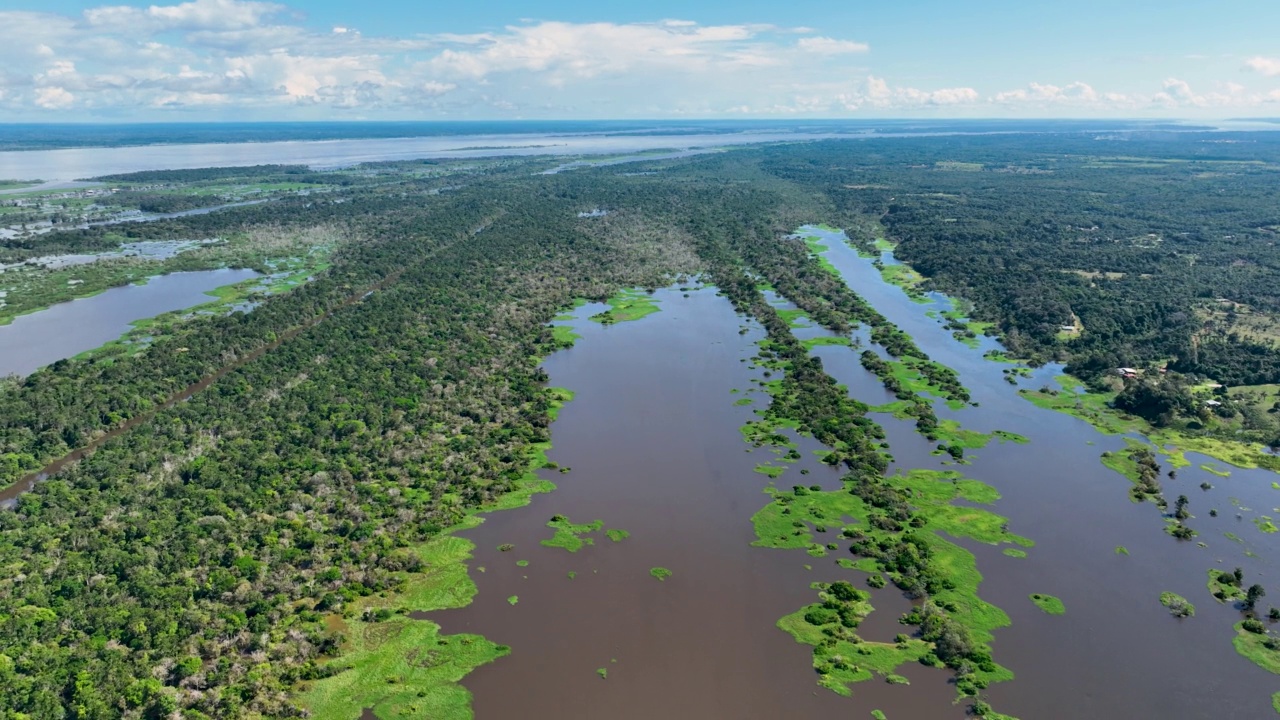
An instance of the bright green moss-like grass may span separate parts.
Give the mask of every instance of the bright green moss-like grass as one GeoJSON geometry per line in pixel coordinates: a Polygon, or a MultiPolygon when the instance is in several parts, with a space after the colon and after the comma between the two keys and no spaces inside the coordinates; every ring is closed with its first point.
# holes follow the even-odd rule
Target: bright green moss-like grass
{"type": "Polygon", "coordinates": [[[555,533],[552,538],[540,541],[543,546],[557,548],[562,548],[571,552],[576,552],[586,545],[594,545],[594,539],[590,535],[601,530],[603,526],[603,522],[599,520],[583,524],[572,523],[568,518],[562,515],[556,515],[547,523],[547,527],[554,529],[555,533]]]}
{"type": "Polygon", "coordinates": [[[673,574],[671,570],[661,567],[655,567],[650,569],[650,575],[659,580],[664,581],[673,574]]]}
{"type": "Polygon", "coordinates": [[[1065,607],[1061,600],[1055,596],[1039,593],[1032,593],[1029,597],[1034,604],[1047,614],[1056,615],[1060,615],[1065,613],[1065,607]]]}
{"type": "MultiPolygon", "coordinates": [[[[985,645],[992,640],[992,631],[1010,623],[1004,611],[980,599],[977,592],[982,579],[972,553],[946,539],[947,535],[992,544],[1006,544],[1029,547],[1033,542],[1008,532],[1005,519],[985,509],[951,504],[958,499],[987,505],[1000,497],[994,488],[951,471],[917,470],[890,476],[887,481],[911,491],[912,505],[926,522],[918,536],[927,542],[932,556],[931,565],[954,586],[935,594],[933,601],[952,609],[948,614],[968,628],[975,642],[985,645]]],[[[757,546],[779,548],[810,548],[820,527],[830,531],[847,525],[876,537],[892,537],[893,533],[872,528],[868,522],[869,509],[862,499],[845,491],[814,491],[803,488],[788,491],[769,489],[774,500],[753,516],[757,546]]],[[[815,668],[830,666],[827,673],[820,673],[820,684],[835,691],[848,693],[848,684],[872,678],[875,674],[888,675],[904,663],[916,661],[929,651],[930,645],[915,639],[903,645],[862,642],[852,643],[856,649],[837,644],[838,652],[821,645],[823,634],[803,617],[812,606],[780,620],[779,625],[799,641],[814,646],[815,668]],[[830,660],[834,653],[846,658],[845,669],[830,660]]],[[[993,671],[977,673],[984,682],[995,682],[1012,678],[1010,671],[997,665],[993,671]]],[[[858,559],[859,569],[880,571],[893,580],[892,568],[880,568],[873,558],[858,559]]]]}
{"type": "Polygon", "coordinates": [[[1195,615],[1195,609],[1194,605],[1178,594],[1170,591],[1161,592],[1160,601],[1162,605],[1170,610],[1170,612],[1179,617],[1191,617],[1195,615]]]}
{"type": "MultiPolygon", "coordinates": [[[[302,690],[298,700],[320,720],[347,720],[359,716],[363,708],[370,707],[382,719],[424,717],[448,720],[470,718],[470,693],[457,682],[472,669],[510,653],[508,648],[471,634],[441,636],[439,625],[431,621],[410,619],[402,614],[381,622],[334,618],[332,626],[348,638],[341,658],[330,662],[345,669],[302,690]]],[[[467,606],[477,590],[468,576],[465,563],[474,547],[470,541],[453,536],[440,536],[415,549],[427,570],[409,575],[405,592],[392,598],[368,597],[354,602],[355,618],[363,617],[363,611],[383,608],[428,611],[467,606]]]]}
{"type": "Polygon", "coordinates": [[[659,307],[651,295],[640,289],[624,289],[608,300],[609,309],[591,317],[591,320],[605,324],[637,320],[659,311],[659,307]]]}

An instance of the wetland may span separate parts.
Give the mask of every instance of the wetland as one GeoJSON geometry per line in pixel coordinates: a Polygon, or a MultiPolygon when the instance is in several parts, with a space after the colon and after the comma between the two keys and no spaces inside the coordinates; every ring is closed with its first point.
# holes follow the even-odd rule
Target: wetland
{"type": "MultiPolygon", "coordinates": [[[[138,224],[126,238],[99,228],[23,240],[10,259],[70,257],[9,267],[35,300],[0,331],[26,332],[15,352],[51,349],[0,387],[0,467],[11,509],[0,516],[0,638],[0,672],[13,689],[0,707],[30,714],[62,708],[70,686],[79,706],[138,715],[184,712],[192,718],[278,716],[306,710],[316,717],[815,717],[1268,717],[1279,680],[1266,587],[1274,576],[1278,481],[1262,444],[1125,414],[1121,393],[1027,352],[981,305],[940,294],[926,263],[906,265],[878,221],[802,189],[790,162],[814,151],[802,145],[693,155],[653,153],[618,167],[563,159],[363,165],[329,174],[277,168],[226,171],[307,179],[327,191],[241,206],[138,224]],[[168,288],[176,299],[131,298],[109,322],[85,308],[149,288],[168,288]],[[85,325],[47,320],[75,309],[85,325]],[[57,330],[84,343],[59,349],[57,330]]],[[[218,171],[117,181],[179,185],[230,182],[218,171]]],[[[1096,323],[1087,312],[1063,344],[1091,341],[1096,323]]]]}

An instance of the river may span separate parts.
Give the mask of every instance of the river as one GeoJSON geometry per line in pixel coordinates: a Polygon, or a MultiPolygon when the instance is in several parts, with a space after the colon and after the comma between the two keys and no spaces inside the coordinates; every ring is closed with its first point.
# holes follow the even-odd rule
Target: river
{"type": "MultiPolygon", "coordinates": [[[[606,327],[584,320],[603,306],[579,307],[572,325],[582,337],[574,348],[555,354],[544,364],[552,381],[577,393],[553,425],[550,459],[573,470],[548,475],[560,488],[517,510],[490,514],[481,526],[463,534],[478,544],[472,566],[479,593],[470,607],[431,614],[446,632],[474,631],[513,648],[512,654],[465,677],[478,717],[743,718],[813,717],[893,706],[929,717],[962,717],[944,673],[919,666],[905,668],[912,687],[868,682],[852,700],[817,687],[809,649],[774,627],[777,619],[817,599],[809,584],[860,575],[804,554],[753,547],[752,515],[769,501],[762,491],[771,481],[753,467],[774,457],[767,449],[750,450],[738,428],[753,417],[751,405],[734,404],[746,396],[758,407],[769,401],[751,382],[762,377],[748,362],[764,332],[708,287],[685,296],[672,289],[656,293],[662,311],[641,320],[606,327]],[[554,513],[629,531],[630,537],[617,544],[603,536],[576,554],[538,544],[553,534],[545,525],[554,513]],[[674,573],[663,582],[649,575],[652,567],[666,567],[674,573]],[[509,553],[496,549],[507,542],[516,546],[509,553]]],[[[888,588],[874,593],[875,611],[861,629],[869,638],[888,641],[902,629],[895,621],[910,603],[888,588]]],[[[788,487],[806,467],[804,483],[839,488],[837,471],[816,461],[817,441],[800,437],[801,460],[783,476],[788,487]]]]}
{"type": "Polygon", "coordinates": [[[98,347],[121,336],[130,329],[131,323],[167,312],[188,308],[211,301],[208,291],[256,277],[259,273],[246,269],[219,269],[215,270],[173,273],[150,278],[145,284],[116,287],[95,295],[57,304],[45,309],[17,317],[8,325],[0,326],[0,376],[12,374],[25,375],[41,367],[98,347]]]}
{"type": "MultiPolygon", "coordinates": [[[[660,313],[607,327],[584,320],[603,306],[579,307],[570,323],[583,338],[545,362],[551,383],[577,392],[553,425],[550,459],[573,470],[566,474],[544,471],[560,488],[522,509],[496,513],[465,535],[478,544],[471,570],[480,592],[471,606],[430,615],[448,632],[475,632],[513,648],[511,655],[466,676],[477,717],[866,717],[876,708],[893,718],[961,718],[947,672],[910,664],[901,669],[911,686],[890,685],[878,679],[855,685],[848,699],[817,686],[809,651],[775,626],[777,619],[815,600],[811,582],[849,579],[865,589],[864,574],[802,552],[754,548],[750,517],[767,502],[768,478],[752,469],[773,456],[765,449],[751,450],[737,430],[768,397],[752,389],[761,372],[747,363],[764,333],[709,288],[683,295],[672,289],[658,291],[660,313]],[[577,553],[538,544],[553,535],[546,521],[557,514],[631,532],[620,544],[603,536],[577,553]],[[647,571],[660,565],[674,574],[660,582],[647,571]]],[[[1192,464],[1164,483],[1166,495],[1188,494],[1201,545],[1171,538],[1155,505],[1129,502],[1129,481],[1099,463],[1102,451],[1123,448],[1123,438],[1102,435],[1083,421],[1031,405],[1003,377],[1004,365],[981,357],[999,344],[986,337],[975,350],[955,340],[928,311],[950,308],[945,297],[927,305],[913,302],[833,234],[816,231],[831,248],[825,255],[853,288],[912,336],[931,357],[956,369],[979,406],[937,411],[975,431],[1009,430],[1028,436],[1030,444],[994,444],[967,454],[973,464],[957,468],[1003,493],[993,510],[1009,518],[1009,529],[1037,542],[1024,559],[963,539],[985,577],[979,596],[1008,612],[1013,624],[995,632],[994,658],[1015,672],[1016,680],[992,686],[985,695],[998,711],[1029,719],[1266,717],[1280,680],[1235,653],[1230,641],[1240,612],[1215,602],[1204,587],[1207,569],[1244,567],[1247,583],[1269,581],[1277,535],[1262,533],[1250,520],[1280,499],[1270,472],[1233,469],[1226,479],[1199,469],[1208,458],[1188,453],[1192,464]],[[1162,591],[1178,592],[1197,606],[1196,617],[1178,621],[1158,601],[1162,591]],[[1027,599],[1034,591],[1063,599],[1065,615],[1046,615],[1027,599]]],[[[830,374],[870,405],[890,399],[879,380],[860,366],[857,350],[825,345],[815,349],[830,374]]],[[[899,468],[942,468],[945,464],[909,422],[878,413],[899,468]]],[[[895,621],[910,605],[892,586],[872,593],[875,610],[858,630],[865,639],[886,641],[906,629],[895,621]]],[[[838,473],[815,461],[816,441],[800,438],[801,459],[775,483],[837,486],[838,473]]],[[[1021,384],[1038,388],[1058,371],[1045,367],[1021,384]]],[[[812,327],[795,331],[801,338],[824,334],[812,327]]]]}
{"type": "Polygon", "coordinates": [[[154,145],[135,147],[106,147],[0,152],[0,180],[38,177],[46,181],[63,181],[142,171],[277,164],[301,164],[324,170],[362,163],[427,158],[464,158],[542,155],[601,155],[672,149],[686,150],[772,142],[845,137],[849,135],[830,133],[805,133],[778,131],[737,133],[643,134],[608,135],[532,134],[466,135],[374,139],[154,145]]]}
{"type": "MultiPolygon", "coordinates": [[[[68,181],[142,171],[281,164],[305,165],[318,169],[332,169],[364,163],[431,158],[473,158],[507,156],[558,156],[645,153],[664,150],[691,151],[774,142],[791,142],[826,139],[911,138],[934,136],[1011,134],[1045,132],[1044,126],[1026,125],[1001,129],[953,129],[901,131],[846,127],[817,130],[768,128],[735,132],[642,132],[613,134],[591,133],[516,133],[356,139],[172,144],[110,147],[92,147],[0,152],[0,180],[42,179],[47,187],[60,187],[68,181]]],[[[1084,132],[1084,126],[1073,130],[1084,132]]]]}

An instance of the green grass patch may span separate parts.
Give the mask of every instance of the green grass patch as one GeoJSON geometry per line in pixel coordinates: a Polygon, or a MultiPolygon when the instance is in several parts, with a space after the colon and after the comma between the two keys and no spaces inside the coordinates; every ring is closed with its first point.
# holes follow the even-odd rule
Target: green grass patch
{"type": "Polygon", "coordinates": [[[576,552],[586,545],[594,545],[594,540],[590,535],[603,529],[603,522],[599,520],[583,524],[574,524],[565,516],[557,514],[547,523],[547,527],[554,529],[555,533],[552,538],[540,541],[542,546],[557,548],[562,548],[571,552],[576,552]]]}
{"type": "MultiPolygon", "coordinates": [[[[977,591],[982,579],[972,553],[948,540],[947,536],[970,539],[989,544],[1028,547],[1034,543],[1007,531],[1005,519],[983,508],[954,505],[957,499],[986,505],[1000,498],[994,488],[951,471],[917,469],[887,477],[886,481],[909,492],[916,515],[924,520],[924,526],[912,533],[927,545],[933,568],[952,585],[937,592],[931,599],[967,628],[975,642],[984,646],[992,641],[992,630],[1009,624],[1008,616],[1001,610],[979,598],[977,591]]],[[[802,487],[786,491],[771,488],[767,491],[774,499],[751,518],[758,538],[753,544],[763,547],[808,549],[817,544],[815,537],[842,527],[854,528],[876,540],[892,541],[899,534],[871,525],[874,509],[848,490],[814,491],[802,487]]],[[[931,645],[913,638],[904,644],[865,642],[855,636],[829,647],[824,632],[804,619],[814,605],[783,618],[778,624],[801,642],[815,646],[814,662],[819,671],[819,684],[847,695],[849,684],[889,674],[904,663],[917,661],[931,650],[931,645]]],[[[860,558],[854,564],[858,569],[882,573],[895,582],[900,579],[893,568],[881,565],[873,558],[860,558]]],[[[995,664],[991,670],[977,673],[983,683],[1012,679],[1012,672],[995,664]]]]}
{"type": "Polygon", "coordinates": [[[589,318],[606,325],[621,322],[638,320],[658,311],[659,307],[650,294],[640,289],[624,289],[607,301],[610,308],[589,318]]]}
{"type": "Polygon", "coordinates": [[[663,567],[655,567],[650,569],[650,575],[660,581],[664,581],[673,574],[671,570],[663,567]]]}
{"type": "MultiPolygon", "coordinates": [[[[380,719],[430,717],[448,720],[470,718],[470,693],[458,683],[470,670],[508,654],[510,649],[473,634],[441,635],[439,625],[431,621],[411,619],[398,612],[380,623],[334,617],[332,626],[346,637],[341,658],[328,663],[344,669],[336,674],[299,688],[298,699],[318,720],[349,720],[360,715],[363,708],[371,707],[380,719]]],[[[373,596],[352,603],[355,618],[366,616],[363,611],[394,608],[425,612],[468,605],[477,590],[467,574],[466,563],[474,546],[469,540],[443,535],[415,548],[427,570],[408,576],[407,591],[390,599],[373,596]]]]}
{"type": "Polygon", "coordinates": [[[553,339],[558,346],[563,347],[570,347],[582,336],[575,332],[572,327],[561,325],[554,325],[551,327],[553,339]]]}
{"type": "Polygon", "coordinates": [[[1019,434],[1001,430],[995,430],[992,434],[1002,442],[1011,442],[1017,444],[1027,444],[1031,441],[1027,437],[1019,434]]]}
{"type": "Polygon", "coordinates": [[[1183,597],[1170,591],[1161,592],[1160,599],[1161,604],[1167,608],[1176,617],[1191,617],[1195,615],[1195,606],[1183,597]]]}
{"type": "Polygon", "coordinates": [[[1065,613],[1065,607],[1061,600],[1055,596],[1039,593],[1033,593],[1028,596],[1032,602],[1044,612],[1051,615],[1061,615],[1065,613]]]}
{"type": "Polygon", "coordinates": [[[914,302],[923,304],[929,302],[929,300],[920,286],[924,283],[925,278],[908,265],[900,263],[892,264],[886,263],[882,260],[878,259],[872,263],[878,270],[885,281],[902,289],[907,296],[914,302]]]}
{"type": "Polygon", "coordinates": [[[763,474],[773,479],[780,477],[786,470],[785,466],[772,465],[767,463],[758,463],[754,469],[755,472],[763,474]]]}
{"type": "Polygon", "coordinates": [[[1246,597],[1246,593],[1232,577],[1231,573],[1219,569],[1209,568],[1208,573],[1207,590],[1220,603],[1243,601],[1246,597]]]}
{"type": "Polygon", "coordinates": [[[1257,633],[1246,630],[1245,620],[1235,625],[1236,634],[1233,640],[1233,644],[1238,653],[1269,672],[1280,675],[1280,643],[1267,632],[1257,633]]]}
{"type": "Polygon", "coordinates": [[[788,326],[794,329],[803,329],[813,327],[807,322],[808,318],[806,312],[800,309],[777,309],[776,311],[779,317],[788,323],[788,326]]]}
{"type": "Polygon", "coordinates": [[[1230,471],[1208,464],[1201,464],[1200,468],[1205,471],[1220,477],[1228,477],[1232,474],[1230,471]]]}
{"type": "Polygon", "coordinates": [[[852,347],[853,344],[850,338],[842,336],[825,336],[807,339],[800,341],[802,346],[807,350],[811,350],[816,347],[825,346],[841,346],[852,347]]]}
{"type": "Polygon", "coordinates": [[[607,538],[614,542],[621,542],[631,535],[628,531],[620,529],[610,529],[606,531],[607,538]]]}
{"type": "Polygon", "coordinates": [[[1002,551],[1004,555],[1017,558],[1023,558],[1027,557],[1027,552],[1018,548],[1007,548],[1002,551]]]}
{"type": "Polygon", "coordinates": [[[508,603],[513,606],[517,604],[519,599],[515,594],[507,598],[508,603]]]}
{"type": "Polygon", "coordinates": [[[1116,546],[1115,550],[1115,554],[1128,556],[1130,553],[1128,549],[1124,546],[1116,546]]]}

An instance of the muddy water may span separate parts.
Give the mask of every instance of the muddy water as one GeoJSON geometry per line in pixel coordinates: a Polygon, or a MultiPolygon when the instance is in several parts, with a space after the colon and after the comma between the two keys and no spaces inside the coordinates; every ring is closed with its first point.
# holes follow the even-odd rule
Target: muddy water
{"type": "MultiPolygon", "coordinates": [[[[1024,718],[1258,718],[1274,716],[1269,700],[1280,680],[1235,653],[1230,640],[1241,613],[1212,599],[1205,587],[1207,569],[1243,567],[1247,582],[1276,587],[1277,534],[1263,534],[1252,521],[1261,515],[1280,516],[1280,492],[1270,487],[1280,476],[1267,471],[1230,469],[1230,478],[1217,477],[1199,468],[1211,459],[1188,453],[1192,465],[1163,481],[1166,498],[1188,495],[1199,542],[1179,542],[1163,532],[1164,522],[1154,504],[1134,504],[1127,499],[1128,480],[1099,464],[1100,453],[1124,447],[1122,438],[1102,435],[1081,420],[1033,406],[1002,378],[1003,365],[982,359],[982,352],[998,346],[988,338],[977,351],[957,342],[927,311],[950,307],[914,303],[838,239],[829,238],[827,256],[853,288],[912,336],[931,357],[956,369],[980,406],[953,412],[938,404],[939,415],[960,420],[965,427],[985,431],[1004,428],[1030,437],[1030,445],[994,444],[970,454],[972,462],[963,472],[996,487],[1004,496],[994,509],[1010,519],[1010,529],[1038,542],[1025,559],[1006,557],[997,549],[961,541],[976,554],[985,579],[980,594],[1009,613],[1013,626],[995,632],[994,657],[1017,674],[1015,681],[991,687],[988,698],[998,710],[1024,718]],[[1170,617],[1157,598],[1163,590],[1178,592],[1197,606],[1196,617],[1182,621],[1170,617]],[[1043,615],[1026,597],[1031,592],[1051,593],[1065,601],[1066,615],[1043,615]],[[1215,486],[1206,492],[1198,487],[1205,480],[1215,486]],[[1131,554],[1116,554],[1121,545],[1131,554]]],[[[817,348],[828,372],[870,404],[883,402],[883,391],[873,390],[855,352],[839,347],[817,348]]],[[[923,440],[911,440],[911,424],[880,414],[899,467],[938,467],[941,463],[923,440]]],[[[1021,384],[1035,389],[1050,380],[1056,369],[1048,368],[1021,384]]]]}
{"type": "MultiPolygon", "coordinates": [[[[962,718],[946,673],[916,665],[903,668],[911,687],[872,681],[858,685],[849,699],[817,686],[809,649],[775,627],[776,620],[817,599],[809,583],[847,578],[864,587],[864,574],[835,566],[835,557],[813,558],[803,552],[753,548],[750,516],[769,501],[762,491],[771,481],[753,467],[774,457],[765,449],[750,451],[737,429],[752,417],[752,406],[734,404],[744,396],[766,404],[768,396],[750,391],[761,374],[747,363],[764,332],[734,313],[728,301],[706,288],[683,298],[679,292],[659,291],[660,313],[608,327],[582,320],[602,307],[579,307],[573,325],[582,336],[574,348],[554,355],[545,364],[553,383],[577,392],[553,425],[550,459],[572,470],[547,474],[560,488],[535,498],[529,507],[493,514],[466,535],[478,544],[471,570],[480,592],[469,607],[432,614],[446,632],[475,632],[512,647],[512,654],[465,677],[478,718],[778,718],[831,716],[866,717],[877,707],[896,717],[962,718]],[[620,544],[603,537],[575,554],[538,544],[553,535],[545,524],[554,513],[631,532],[620,544]],[[648,574],[651,567],[668,567],[673,575],[661,582],[648,574]],[[516,546],[509,553],[496,549],[506,542],[516,546]]],[[[889,640],[903,628],[895,621],[909,606],[900,594],[887,589],[874,594],[875,611],[862,627],[868,639],[889,640]]],[[[816,462],[817,442],[800,438],[801,459],[777,482],[838,487],[838,472],[816,462]]]]}
{"type": "Polygon", "coordinates": [[[12,323],[0,327],[0,376],[11,374],[25,375],[41,367],[103,345],[128,331],[132,322],[211,301],[207,291],[255,277],[258,273],[245,269],[222,269],[205,271],[176,273],[152,278],[144,285],[128,285],[111,289],[94,296],[57,304],[47,309],[14,318],[12,323]]]}

